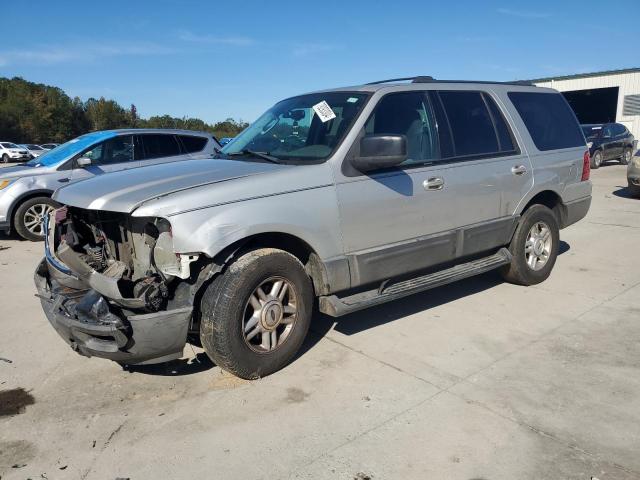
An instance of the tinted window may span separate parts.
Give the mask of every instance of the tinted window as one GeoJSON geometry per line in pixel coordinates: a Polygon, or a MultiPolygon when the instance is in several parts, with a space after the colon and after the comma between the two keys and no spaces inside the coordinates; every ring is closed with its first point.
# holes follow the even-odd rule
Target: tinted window
{"type": "Polygon", "coordinates": [[[141,136],[144,145],[145,159],[149,159],[179,155],[181,153],[180,148],[174,136],[170,134],[147,134],[141,136]]]}
{"type": "Polygon", "coordinates": [[[408,158],[404,164],[419,163],[438,158],[437,140],[435,136],[435,123],[427,102],[424,92],[411,92],[407,93],[389,94],[381,99],[365,126],[365,134],[384,134],[405,135],[407,139],[407,150],[408,158]]]}
{"type": "Polygon", "coordinates": [[[455,91],[440,91],[439,95],[447,117],[453,139],[456,156],[478,155],[499,152],[498,141],[489,112],[480,92],[455,91]]]}
{"type": "Polygon", "coordinates": [[[602,126],[598,125],[597,126],[583,125],[581,128],[587,140],[596,138],[601,134],[602,130],[602,126]]]}
{"type": "Polygon", "coordinates": [[[179,137],[183,145],[186,152],[191,153],[199,152],[203,150],[207,142],[207,137],[192,136],[184,135],[180,135],[179,137]]]}
{"type": "Polygon", "coordinates": [[[93,165],[104,165],[127,162],[133,160],[133,142],[131,136],[118,136],[100,143],[94,146],[89,150],[86,151],[81,155],[91,159],[93,165]]]}
{"type": "Polygon", "coordinates": [[[623,125],[619,124],[613,124],[613,134],[616,135],[621,135],[626,133],[626,129],[623,125]]]}
{"type": "Polygon", "coordinates": [[[513,139],[509,128],[504,117],[491,97],[483,92],[483,96],[487,105],[488,105],[498,138],[499,148],[499,152],[506,152],[515,151],[513,139]]]}
{"type": "Polygon", "coordinates": [[[577,122],[574,114],[561,94],[555,94],[531,92],[510,92],[508,95],[526,126],[537,149],[542,151],[583,146],[584,138],[577,122]]]}

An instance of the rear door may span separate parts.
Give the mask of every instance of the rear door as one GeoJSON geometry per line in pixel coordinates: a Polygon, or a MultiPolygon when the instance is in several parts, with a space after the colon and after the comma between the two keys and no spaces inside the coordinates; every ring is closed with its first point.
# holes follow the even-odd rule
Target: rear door
{"type": "Polygon", "coordinates": [[[189,159],[189,155],[183,151],[181,144],[173,133],[145,133],[137,136],[140,143],[140,166],[156,164],[189,159]]]}

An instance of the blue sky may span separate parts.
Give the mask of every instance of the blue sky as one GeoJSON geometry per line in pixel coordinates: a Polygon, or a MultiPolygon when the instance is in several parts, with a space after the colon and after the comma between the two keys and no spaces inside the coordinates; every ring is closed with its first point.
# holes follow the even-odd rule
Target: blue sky
{"type": "Polygon", "coordinates": [[[391,2],[305,1],[212,1],[138,0],[101,2],[51,1],[5,2],[1,10],[0,76],[18,77],[62,87],[70,96],[112,98],[126,106],[134,102],[143,116],[167,113],[176,116],[195,116],[211,122],[233,117],[251,121],[278,99],[307,91],[383,79],[421,74],[439,78],[509,80],[640,66],[637,26],[639,0],[598,2],[576,1],[497,2],[465,1],[436,2],[395,0],[391,2]]]}

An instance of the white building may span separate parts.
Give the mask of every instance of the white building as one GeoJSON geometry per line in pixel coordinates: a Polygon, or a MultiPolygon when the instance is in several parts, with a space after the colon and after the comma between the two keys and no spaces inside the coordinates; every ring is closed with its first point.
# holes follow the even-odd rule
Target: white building
{"type": "Polygon", "coordinates": [[[530,81],[539,87],[551,87],[563,93],[574,110],[580,123],[596,123],[617,122],[623,124],[632,132],[636,139],[640,140],[640,68],[625,69],[536,79],[530,81]]]}

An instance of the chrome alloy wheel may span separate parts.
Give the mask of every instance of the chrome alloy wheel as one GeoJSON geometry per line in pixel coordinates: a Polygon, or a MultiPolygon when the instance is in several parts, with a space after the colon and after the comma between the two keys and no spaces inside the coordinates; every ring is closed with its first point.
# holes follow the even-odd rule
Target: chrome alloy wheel
{"type": "Polygon", "coordinates": [[[623,153],[623,158],[625,162],[625,164],[628,164],[631,160],[632,155],[632,151],[630,149],[626,149],[623,153]]]}
{"type": "Polygon", "coordinates": [[[41,236],[44,235],[43,226],[44,218],[50,214],[55,209],[51,205],[45,204],[35,204],[28,209],[24,214],[23,223],[27,230],[35,235],[41,236]]]}
{"type": "Polygon", "coordinates": [[[298,298],[293,284],[282,277],[271,277],[260,284],[249,297],[245,307],[243,323],[243,334],[246,344],[254,351],[260,353],[270,352],[281,346],[286,340],[292,331],[297,319],[297,312],[298,298]]]}
{"type": "Polygon", "coordinates": [[[547,263],[550,257],[553,241],[550,228],[546,223],[539,221],[532,226],[528,234],[525,246],[525,259],[528,266],[535,271],[541,270],[547,263]]]}

